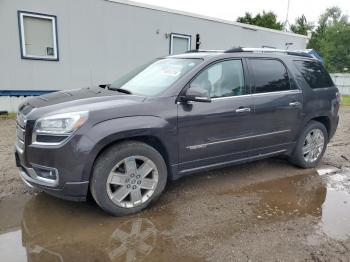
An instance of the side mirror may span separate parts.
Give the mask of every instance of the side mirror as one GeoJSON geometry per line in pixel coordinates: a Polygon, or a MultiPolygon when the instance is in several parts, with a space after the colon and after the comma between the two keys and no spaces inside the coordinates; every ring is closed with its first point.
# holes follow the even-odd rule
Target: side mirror
{"type": "Polygon", "coordinates": [[[208,103],[211,102],[211,99],[208,91],[196,85],[191,85],[190,88],[187,89],[184,96],[181,96],[181,100],[185,102],[193,101],[198,102],[204,102],[208,103]]]}

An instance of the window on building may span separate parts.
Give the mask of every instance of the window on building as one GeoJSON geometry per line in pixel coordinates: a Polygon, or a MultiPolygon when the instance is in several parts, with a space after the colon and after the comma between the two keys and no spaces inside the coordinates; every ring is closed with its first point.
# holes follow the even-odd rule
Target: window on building
{"type": "Polygon", "coordinates": [[[58,61],[59,57],[58,56],[57,31],[56,16],[40,14],[19,11],[18,14],[20,35],[21,49],[21,54],[22,58],[26,59],[30,59],[53,60],[58,61]]]}
{"type": "Polygon", "coordinates": [[[179,54],[184,53],[190,50],[191,48],[191,37],[190,35],[174,34],[172,33],[170,36],[170,54],[179,54]]]}
{"type": "Polygon", "coordinates": [[[260,93],[282,91],[291,90],[288,74],[285,66],[281,62],[277,60],[267,59],[250,59],[250,63],[255,84],[254,93],[260,93]]]}
{"type": "Polygon", "coordinates": [[[331,78],[320,62],[308,61],[297,60],[293,62],[295,63],[295,65],[311,88],[315,89],[316,88],[323,88],[330,87],[334,85],[332,80],[331,78]]]}
{"type": "Polygon", "coordinates": [[[217,63],[211,66],[203,71],[192,81],[191,86],[198,86],[203,89],[207,90],[211,98],[234,96],[242,95],[246,94],[244,82],[244,77],[243,68],[241,60],[230,60],[217,63]]]}

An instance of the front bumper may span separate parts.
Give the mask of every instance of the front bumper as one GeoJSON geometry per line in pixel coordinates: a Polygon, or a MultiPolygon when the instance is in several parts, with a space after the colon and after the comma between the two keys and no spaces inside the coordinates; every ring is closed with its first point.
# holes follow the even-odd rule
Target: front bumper
{"type": "Polygon", "coordinates": [[[87,194],[89,185],[89,181],[77,182],[71,182],[59,181],[60,175],[56,169],[48,168],[39,166],[41,169],[56,170],[56,174],[57,178],[56,180],[47,179],[39,175],[35,168],[31,167],[25,167],[21,161],[20,154],[22,154],[16,150],[15,153],[16,165],[19,169],[19,174],[22,179],[28,186],[32,187],[37,188],[47,193],[56,197],[68,200],[77,201],[85,201],[87,194]]]}

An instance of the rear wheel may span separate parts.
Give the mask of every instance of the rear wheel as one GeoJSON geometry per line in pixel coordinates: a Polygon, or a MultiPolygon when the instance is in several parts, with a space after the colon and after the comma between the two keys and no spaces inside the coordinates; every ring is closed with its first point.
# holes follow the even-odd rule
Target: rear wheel
{"type": "Polygon", "coordinates": [[[93,197],[99,206],[109,213],[118,216],[130,214],[140,211],[146,207],[161,194],[164,189],[167,179],[167,168],[164,160],[157,150],[146,144],[138,142],[125,142],[109,148],[100,155],[94,166],[91,184],[91,190],[93,197]]]}
{"type": "Polygon", "coordinates": [[[328,135],[327,131],[325,127],[322,123],[315,121],[311,121],[305,128],[297,141],[296,146],[292,155],[289,159],[292,163],[300,167],[305,168],[310,168],[315,167],[322,158],[326,148],[328,140],[328,135]]]}

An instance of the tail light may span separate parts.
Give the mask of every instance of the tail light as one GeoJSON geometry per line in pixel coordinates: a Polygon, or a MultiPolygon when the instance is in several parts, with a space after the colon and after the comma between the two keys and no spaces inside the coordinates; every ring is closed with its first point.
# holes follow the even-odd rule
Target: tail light
{"type": "Polygon", "coordinates": [[[339,104],[341,101],[341,96],[339,92],[337,92],[336,95],[336,99],[339,104]]]}

